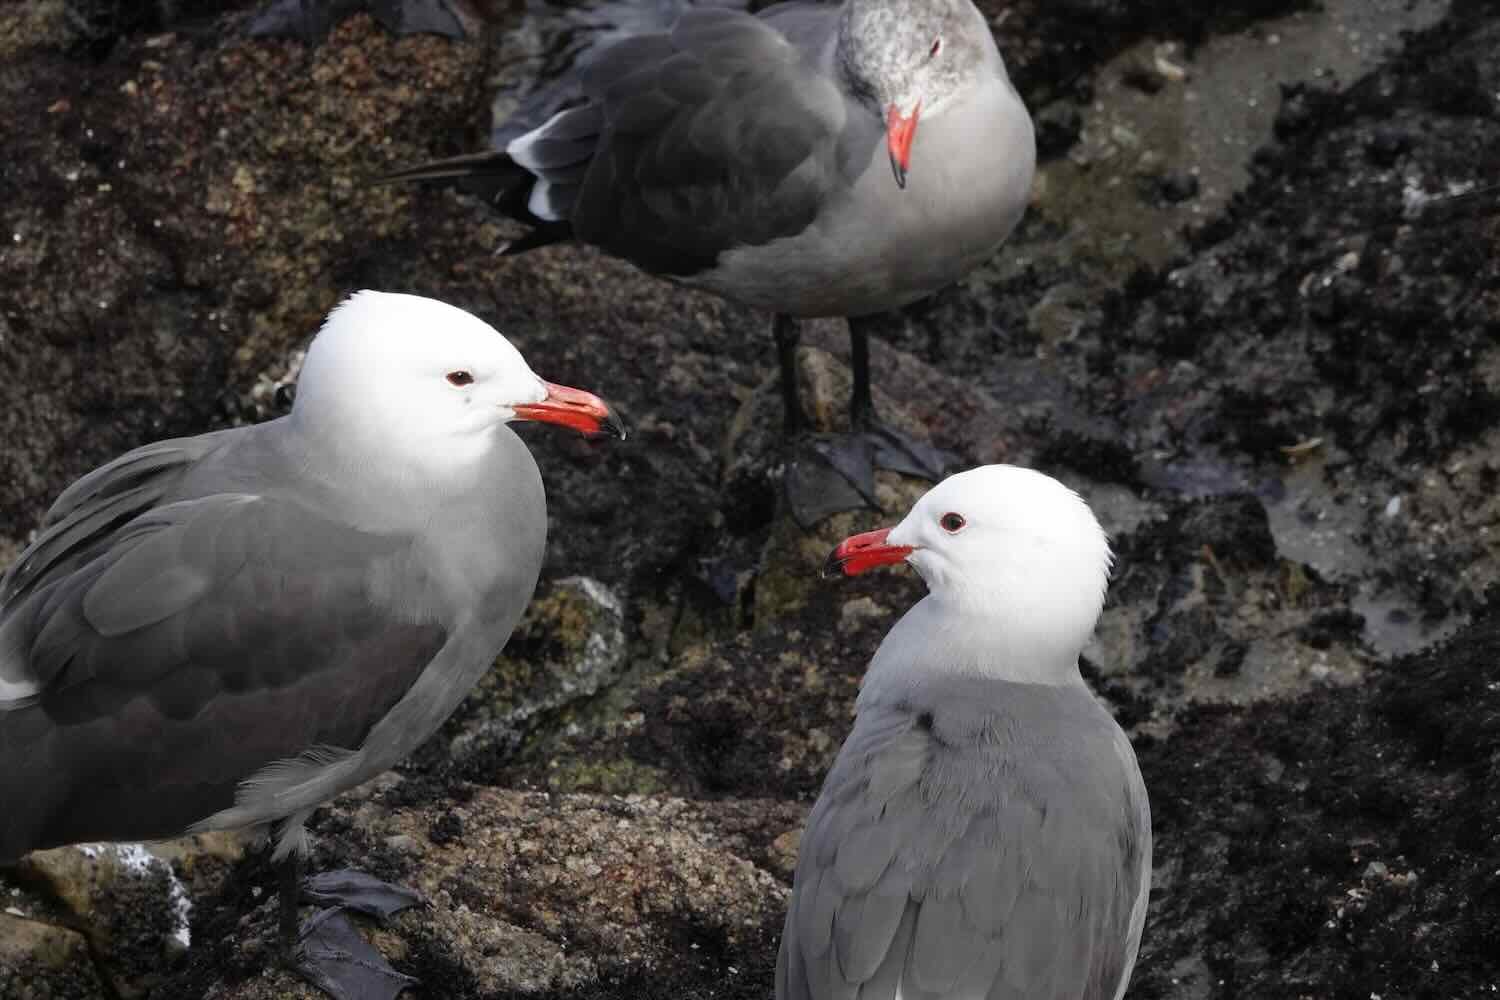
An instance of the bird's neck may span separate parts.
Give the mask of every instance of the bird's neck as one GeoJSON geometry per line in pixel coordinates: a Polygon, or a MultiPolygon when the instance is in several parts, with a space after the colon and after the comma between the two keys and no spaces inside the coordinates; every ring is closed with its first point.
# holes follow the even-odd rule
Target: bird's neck
{"type": "Polygon", "coordinates": [[[878,5],[883,0],[847,0],[840,11],[837,29],[833,32],[827,56],[828,68],[840,79],[848,93],[852,94],[879,117],[883,117],[883,111],[878,107],[874,75],[875,67],[868,65],[868,46],[856,38],[855,16],[861,9],[878,5]]]}
{"type": "Polygon", "coordinates": [[[1007,615],[1002,607],[946,600],[930,593],[897,622],[880,646],[864,679],[865,690],[897,696],[942,674],[1027,684],[1056,685],[1083,685],[1077,662],[1087,637],[1061,631],[1020,615],[1007,615]]]}
{"type": "Polygon", "coordinates": [[[344,511],[348,511],[361,527],[373,530],[404,529],[426,525],[440,506],[449,516],[463,509],[467,497],[480,498],[493,477],[493,468],[511,444],[525,452],[525,445],[506,427],[496,426],[494,435],[472,442],[472,454],[447,442],[424,449],[410,443],[376,440],[362,427],[345,427],[335,434],[325,425],[313,434],[292,414],[293,434],[288,437],[289,456],[309,481],[322,483],[344,511]]]}

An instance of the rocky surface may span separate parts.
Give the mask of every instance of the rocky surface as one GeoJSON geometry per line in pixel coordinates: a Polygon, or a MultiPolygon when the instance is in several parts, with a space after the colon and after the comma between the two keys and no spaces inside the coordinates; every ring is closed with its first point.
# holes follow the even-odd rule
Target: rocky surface
{"type": "MultiPolygon", "coordinates": [[[[1018,85],[1041,122],[1045,158],[1030,213],[1006,252],[957,286],[884,321],[873,353],[881,411],[976,462],[1006,460],[1039,466],[1079,487],[1114,536],[1118,568],[1085,674],[1134,734],[1156,813],[1157,870],[1133,997],[1469,997],[1500,990],[1493,929],[1500,924],[1500,667],[1496,667],[1500,373],[1496,222],[1484,202],[1442,213],[1430,199],[1486,181],[1500,151],[1500,17],[1484,3],[1237,2],[1185,13],[1179,3],[987,4],[1018,85]]],[[[365,15],[342,20],[319,45],[246,37],[250,6],[35,0],[0,8],[0,103],[14,122],[0,165],[0,563],[9,558],[62,486],[116,452],[154,438],[264,418],[284,410],[300,347],[338,296],[365,285],[435,295],[475,311],[507,332],[546,378],[600,390],[637,431],[622,445],[527,429],[549,488],[550,548],[539,598],[491,676],[412,761],[314,814],[317,864],[354,866],[415,886],[429,904],[367,934],[430,997],[766,998],[801,821],[842,736],[867,657],[921,584],[896,572],[831,585],[816,576],[833,541],[900,515],[922,485],[883,476],[880,512],[847,513],[805,534],[780,512],[773,357],[764,317],[651,280],[585,249],[555,248],[499,262],[490,253],[509,231],[461,193],[368,187],[378,171],[482,144],[491,105],[515,106],[560,36],[546,9],[489,7],[490,42],[389,36],[365,15]]],[[[257,854],[219,838],[152,847],[64,847],[0,873],[0,996],[166,998],[311,996],[273,962],[274,881],[257,854]]],[[[808,329],[802,374],[809,417],[836,426],[848,380],[838,323],[808,329]]]]}

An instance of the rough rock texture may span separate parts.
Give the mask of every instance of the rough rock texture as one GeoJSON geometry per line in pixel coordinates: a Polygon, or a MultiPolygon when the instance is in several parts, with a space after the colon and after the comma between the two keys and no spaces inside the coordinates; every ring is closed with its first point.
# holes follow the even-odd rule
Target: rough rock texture
{"type": "MultiPolygon", "coordinates": [[[[320,828],[339,837],[324,837],[314,858],[325,865],[360,857],[383,877],[401,879],[421,893],[427,905],[398,917],[388,929],[370,928],[371,938],[397,966],[419,975],[433,996],[499,995],[592,988],[603,979],[638,977],[678,965],[695,950],[709,949],[714,957],[774,948],[765,931],[784,909],[786,890],[774,876],[749,860],[763,840],[799,821],[798,812],[755,800],[698,804],[665,797],[554,796],[464,785],[455,787],[448,800],[392,809],[388,802],[403,791],[395,776],[375,783],[374,796],[349,796],[324,812],[320,828]],[[755,840],[739,832],[749,825],[755,840]]],[[[201,961],[160,995],[252,998],[317,995],[283,972],[266,967],[274,943],[275,901],[269,893],[264,902],[239,920],[235,933],[208,943],[214,961],[201,961]]]]}
{"type": "MultiPolygon", "coordinates": [[[[192,893],[217,887],[228,866],[243,857],[243,847],[237,834],[211,833],[160,844],[83,844],[35,852],[22,859],[15,872],[16,881],[52,902],[60,911],[55,918],[86,933],[88,950],[99,957],[99,971],[120,997],[148,996],[176,968],[180,969],[191,943],[192,893]]],[[[26,912],[14,907],[17,916],[26,912]]]]}
{"type": "MultiPolygon", "coordinates": [[[[1042,467],[1081,489],[1113,536],[1119,566],[1084,673],[1135,736],[1156,812],[1158,868],[1134,997],[1471,997],[1500,989],[1496,955],[1500,581],[1500,305],[1493,203],[1444,212],[1430,199],[1488,179],[1500,148],[1500,15],[1479,0],[1362,6],[1249,0],[1192,11],[1177,3],[1022,2],[985,5],[1048,147],[1029,214],[1004,253],[956,286],[881,322],[872,351],[881,413],[975,462],[1005,460],[1042,467]],[[1263,80],[1323,45],[1329,58],[1253,109],[1223,67],[1263,80]],[[1198,107],[1218,108],[1225,134],[1195,145],[1178,126],[1198,107]],[[1394,50],[1399,29],[1440,19],[1394,50]],[[1364,36],[1366,7],[1391,20],[1364,36]]],[[[13,122],[0,162],[0,562],[11,557],[61,487],[127,446],[282,413],[303,345],[328,305],[362,285],[432,294],[474,310],[506,331],[545,377],[601,391],[637,432],[621,445],[526,429],[547,483],[551,523],[545,581],[519,634],[474,696],[413,760],[313,815],[318,865],[352,865],[418,887],[430,904],[368,934],[431,998],[766,998],[802,818],[848,726],[861,671],[892,619],[922,592],[909,573],[823,583],[816,575],[836,539],[898,518],[922,485],[882,475],[880,511],[847,512],[804,534],[779,512],[779,410],[766,317],[648,279],[589,250],[561,247],[498,261],[491,252],[511,232],[458,192],[366,187],[378,171],[480,146],[499,106],[573,49],[544,4],[491,11],[494,45],[388,35],[363,15],[344,20],[317,46],[245,37],[250,6],[37,0],[0,7],[0,104],[13,122]]],[[[154,850],[69,848],[0,874],[0,994],[43,997],[260,998],[311,995],[271,962],[275,883],[259,857],[196,843],[154,850]],[[173,945],[172,885],[191,899],[189,950],[173,945]]],[[[848,341],[837,322],[808,325],[801,376],[809,415],[823,427],[842,420],[848,341]]]]}
{"type": "Polygon", "coordinates": [[[82,934],[54,924],[31,920],[6,912],[0,914],[0,994],[20,1000],[90,1000],[103,995],[103,989],[90,956],[87,942],[82,934]]]}
{"type": "Polygon", "coordinates": [[[1363,688],[1319,690],[1289,702],[1259,704],[1245,712],[1207,706],[1187,713],[1169,740],[1143,746],[1140,760],[1152,791],[1157,846],[1151,917],[1132,996],[1315,996],[1367,1000],[1371,995],[1420,998],[1480,997],[1500,989],[1500,955],[1493,947],[1500,906],[1500,679],[1494,653],[1500,642],[1500,615],[1493,604],[1458,639],[1378,671],[1363,688]]]}

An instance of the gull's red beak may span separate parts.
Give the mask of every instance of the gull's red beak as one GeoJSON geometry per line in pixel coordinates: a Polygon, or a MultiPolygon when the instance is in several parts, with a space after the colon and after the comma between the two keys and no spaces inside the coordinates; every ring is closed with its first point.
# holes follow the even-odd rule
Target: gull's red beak
{"type": "Polygon", "coordinates": [[[586,391],[556,384],[544,382],[547,392],[546,398],[540,402],[518,405],[512,408],[519,419],[553,423],[589,434],[602,433],[606,428],[623,440],[626,435],[624,426],[599,397],[586,391]]]}
{"type": "Polygon", "coordinates": [[[887,128],[888,148],[891,166],[898,186],[904,189],[910,165],[910,153],[919,117],[921,105],[920,99],[909,116],[903,116],[894,102],[889,107],[887,117],[887,128]]]}
{"type": "Polygon", "coordinates": [[[912,546],[889,544],[888,537],[892,528],[883,528],[850,537],[836,547],[829,556],[823,571],[825,577],[841,572],[847,576],[858,575],[877,566],[902,563],[913,550],[912,546]]]}

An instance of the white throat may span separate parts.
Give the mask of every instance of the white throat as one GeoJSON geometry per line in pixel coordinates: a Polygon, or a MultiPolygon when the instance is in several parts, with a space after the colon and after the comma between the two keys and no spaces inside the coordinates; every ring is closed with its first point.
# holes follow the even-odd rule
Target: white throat
{"type": "Polygon", "coordinates": [[[289,419],[299,431],[287,437],[292,460],[299,463],[307,477],[339,492],[342,507],[358,525],[372,530],[403,529],[427,525],[438,507],[453,516],[482,499],[497,473],[510,463],[530,458],[524,444],[508,427],[501,424],[461,442],[444,442],[426,451],[404,447],[398,461],[367,428],[322,426],[312,429],[297,425],[294,414],[289,419]]]}
{"type": "Polygon", "coordinates": [[[863,697],[897,698],[942,674],[1015,683],[1054,685],[1083,685],[1077,662],[1084,643],[1073,633],[1064,635],[1047,623],[1023,620],[998,603],[984,610],[949,602],[930,593],[910,609],[895,625],[879,646],[865,678],[863,697]]]}

